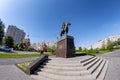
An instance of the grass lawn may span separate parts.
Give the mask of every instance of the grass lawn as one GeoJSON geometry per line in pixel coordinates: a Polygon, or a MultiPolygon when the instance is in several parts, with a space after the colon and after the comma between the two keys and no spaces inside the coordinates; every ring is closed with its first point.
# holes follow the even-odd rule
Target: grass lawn
{"type": "Polygon", "coordinates": [[[80,53],[84,54],[82,53],[87,54],[93,55],[96,56],[94,55],[104,54],[112,51],[106,50],[102,51],[101,49],[98,53],[92,52],[76,52],[76,54],[82,54],[80,53]]]}
{"type": "Polygon", "coordinates": [[[99,53],[88,53],[92,55],[97,55],[104,54],[109,52],[111,51],[108,50],[104,51],[99,51],[99,53]]]}
{"type": "Polygon", "coordinates": [[[33,62],[25,62],[23,63],[17,64],[21,69],[26,70],[27,66],[33,62]]]}
{"type": "Polygon", "coordinates": [[[14,54],[8,53],[10,54],[6,53],[0,53],[0,58],[20,58],[33,57],[38,57],[42,55],[40,54],[14,54]]]}

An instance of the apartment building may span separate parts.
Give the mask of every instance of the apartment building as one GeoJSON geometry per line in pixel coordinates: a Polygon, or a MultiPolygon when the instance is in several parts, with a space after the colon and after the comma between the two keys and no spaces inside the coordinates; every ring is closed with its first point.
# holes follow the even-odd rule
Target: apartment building
{"type": "Polygon", "coordinates": [[[10,36],[13,37],[14,41],[14,42],[19,43],[21,43],[23,40],[25,36],[25,32],[22,30],[13,25],[9,25],[6,33],[6,36],[10,36]]]}
{"type": "Polygon", "coordinates": [[[119,38],[120,40],[120,35],[111,35],[113,36],[109,36],[102,40],[100,40],[97,42],[89,46],[87,49],[91,49],[91,47],[94,49],[99,48],[100,49],[102,47],[103,43],[106,45],[109,38],[111,42],[112,41],[113,42],[118,40],[119,38]]]}

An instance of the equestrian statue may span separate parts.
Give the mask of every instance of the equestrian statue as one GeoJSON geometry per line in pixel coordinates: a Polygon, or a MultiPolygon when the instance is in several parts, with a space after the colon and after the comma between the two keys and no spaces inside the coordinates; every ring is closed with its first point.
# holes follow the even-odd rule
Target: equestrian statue
{"type": "Polygon", "coordinates": [[[62,37],[65,33],[67,36],[69,28],[68,27],[72,24],[68,22],[67,23],[63,22],[61,29],[60,37],[62,37]]]}

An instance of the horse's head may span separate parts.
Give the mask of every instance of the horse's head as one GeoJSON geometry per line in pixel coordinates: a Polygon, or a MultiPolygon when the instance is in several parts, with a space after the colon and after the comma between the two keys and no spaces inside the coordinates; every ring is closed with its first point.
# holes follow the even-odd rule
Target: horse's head
{"type": "Polygon", "coordinates": [[[71,24],[72,23],[68,22],[66,23],[67,27],[71,25],[71,24]]]}

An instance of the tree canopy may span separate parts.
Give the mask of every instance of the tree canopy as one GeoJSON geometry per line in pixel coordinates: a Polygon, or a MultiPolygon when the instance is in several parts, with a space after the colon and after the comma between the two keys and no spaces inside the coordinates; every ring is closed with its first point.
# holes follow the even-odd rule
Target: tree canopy
{"type": "Polygon", "coordinates": [[[3,22],[2,22],[0,18],[0,44],[2,44],[2,42],[4,35],[4,30],[5,26],[3,22]]]}
{"type": "Polygon", "coordinates": [[[14,44],[14,42],[13,37],[9,36],[6,36],[4,40],[5,40],[5,46],[7,46],[11,48],[13,48],[14,44]]]}

